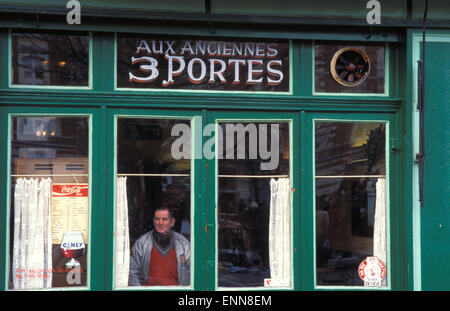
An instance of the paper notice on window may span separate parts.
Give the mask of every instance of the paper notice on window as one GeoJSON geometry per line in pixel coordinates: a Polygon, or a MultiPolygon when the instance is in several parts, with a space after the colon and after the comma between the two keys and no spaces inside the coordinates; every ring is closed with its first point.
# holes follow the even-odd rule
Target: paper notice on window
{"type": "Polygon", "coordinates": [[[84,242],[88,244],[88,207],[89,203],[88,198],[88,184],[86,183],[69,184],[65,183],[52,184],[51,222],[52,244],[60,244],[64,233],[68,231],[82,231],[84,242]]]}

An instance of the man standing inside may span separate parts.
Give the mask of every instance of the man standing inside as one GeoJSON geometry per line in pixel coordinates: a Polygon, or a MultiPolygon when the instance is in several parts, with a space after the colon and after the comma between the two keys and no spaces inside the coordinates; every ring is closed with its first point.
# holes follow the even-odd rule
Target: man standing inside
{"type": "Polygon", "coordinates": [[[175,223],[175,219],[170,208],[166,207],[161,207],[155,210],[153,219],[154,229],[140,237],[133,246],[130,261],[129,282],[129,286],[165,286],[190,285],[190,242],[182,235],[172,230],[175,223]]]}

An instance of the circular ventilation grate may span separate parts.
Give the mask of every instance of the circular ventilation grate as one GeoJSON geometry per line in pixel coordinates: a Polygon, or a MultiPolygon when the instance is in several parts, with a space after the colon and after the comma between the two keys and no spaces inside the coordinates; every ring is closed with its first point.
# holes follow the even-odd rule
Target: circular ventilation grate
{"type": "Polygon", "coordinates": [[[335,53],[331,61],[330,67],[332,75],[335,80],[342,85],[350,87],[358,85],[362,83],[367,77],[370,71],[370,62],[369,58],[366,53],[362,50],[358,48],[351,47],[347,47],[341,49],[335,53]]]}

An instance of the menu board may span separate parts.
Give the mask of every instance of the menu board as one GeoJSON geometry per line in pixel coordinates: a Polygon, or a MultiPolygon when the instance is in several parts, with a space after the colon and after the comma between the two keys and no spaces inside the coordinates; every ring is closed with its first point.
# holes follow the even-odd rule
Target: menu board
{"type": "Polygon", "coordinates": [[[86,244],[88,241],[88,212],[89,208],[88,193],[88,183],[58,183],[52,185],[51,219],[51,228],[52,244],[60,244],[64,233],[70,231],[78,231],[82,232],[84,241],[86,244]]]}

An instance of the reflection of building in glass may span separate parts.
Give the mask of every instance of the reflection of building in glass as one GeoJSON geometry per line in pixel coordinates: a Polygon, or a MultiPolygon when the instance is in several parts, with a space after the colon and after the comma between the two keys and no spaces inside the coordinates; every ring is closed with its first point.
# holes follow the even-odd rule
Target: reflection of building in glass
{"type": "Polygon", "coordinates": [[[12,75],[12,81],[14,84],[29,85],[52,85],[67,86],[71,85],[84,86],[88,85],[89,42],[87,36],[64,35],[64,36],[45,34],[21,33],[13,33],[12,40],[14,51],[12,55],[13,68],[12,75]]]}
{"type": "Polygon", "coordinates": [[[358,263],[368,256],[372,256],[378,245],[374,238],[376,234],[382,234],[377,223],[386,222],[385,218],[376,217],[378,209],[385,209],[385,203],[378,200],[378,191],[385,192],[376,185],[380,178],[384,179],[385,169],[385,124],[376,123],[340,122],[317,122],[315,136],[316,192],[316,244],[317,278],[318,285],[358,285],[362,282],[355,273],[358,263]],[[325,213],[329,222],[325,224],[323,220],[325,213]],[[329,226],[329,230],[324,229],[329,226]]]}
{"type": "Polygon", "coordinates": [[[289,123],[279,123],[279,133],[278,167],[273,170],[262,170],[260,164],[263,160],[259,157],[253,160],[249,156],[250,141],[249,136],[239,143],[244,143],[247,151],[245,159],[225,159],[219,160],[218,199],[218,236],[219,274],[218,285],[225,287],[251,287],[264,285],[264,279],[275,278],[275,272],[271,271],[269,256],[269,231],[271,192],[270,183],[272,176],[289,176],[289,123]]]}
{"type": "Polygon", "coordinates": [[[49,62],[49,53],[42,53],[42,51],[48,51],[48,43],[42,40],[31,40],[23,38],[18,38],[18,46],[21,47],[17,50],[18,70],[18,77],[20,82],[21,80],[24,84],[41,85],[49,84],[50,80],[50,76],[48,68],[49,62]]]}

